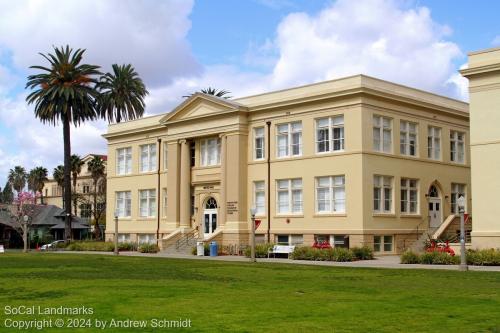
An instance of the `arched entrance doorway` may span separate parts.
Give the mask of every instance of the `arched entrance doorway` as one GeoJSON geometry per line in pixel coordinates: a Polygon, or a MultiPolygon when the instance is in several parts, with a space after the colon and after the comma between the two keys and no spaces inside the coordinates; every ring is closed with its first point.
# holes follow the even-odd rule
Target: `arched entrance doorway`
{"type": "Polygon", "coordinates": [[[217,227],[217,201],[212,197],[211,197],[206,200],[204,210],[204,236],[206,237],[213,233],[216,229],[217,227]]]}
{"type": "Polygon", "coordinates": [[[442,222],[442,207],[440,194],[438,188],[434,184],[429,188],[428,197],[429,208],[430,228],[436,228],[440,226],[442,222]]]}

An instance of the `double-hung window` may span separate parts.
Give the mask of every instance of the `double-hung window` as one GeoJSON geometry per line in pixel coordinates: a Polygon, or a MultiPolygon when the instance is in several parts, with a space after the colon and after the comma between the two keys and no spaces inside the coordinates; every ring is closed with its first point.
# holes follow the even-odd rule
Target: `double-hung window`
{"type": "Polygon", "coordinates": [[[302,155],[302,124],[300,121],[290,123],[277,125],[277,138],[276,142],[277,146],[277,157],[285,157],[298,156],[302,155]]]}
{"type": "Polygon", "coordinates": [[[261,160],[265,158],[265,140],[264,127],[256,127],[258,128],[254,128],[254,159],[257,160],[261,160]]]}
{"type": "Polygon", "coordinates": [[[393,177],[387,176],[380,176],[376,175],[378,176],[374,176],[374,211],[380,213],[392,213],[392,187],[393,177]]]}
{"type": "Polygon", "coordinates": [[[255,181],[254,184],[254,206],[256,209],[256,215],[265,215],[265,182],[263,181],[255,181]]]}
{"type": "Polygon", "coordinates": [[[465,138],[465,134],[462,132],[454,131],[450,131],[450,157],[451,161],[458,163],[464,163],[465,138]]]}
{"type": "Polygon", "coordinates": [[[392,151],[392,121],[390,118],[379,116],[373,115],[373,146],[374,150],[382,152],[389,153],[392,151]]]}
{"type": "Polygon", "coordinates": [[[116,192],[116,205],[115,203],[116,210],[115,214],[119,217],[130,217],[131,215],[131,192],[129,191],[119,191],[121,192],[116,192]]]}
{"type": "Polygon", "coordinates": [[[156,169],[156,144],[148,144],[144,145],[140,145],[140,172],[148,172],[155,171],[156,169]]]}
{"type": "Polygon", "coordinates": [[[168,144],[166,143],[164,143],[163,146],[164,147],[163,152],[163,168],[164,170],[168,170],[168,144]]]}
{"type": "Polygon", "coordinates": [[[413,156],[417,156],[417,124],[412,122],[404,121],[400,121],[400,153],[403,155],[413,156]]]}
{"type": "Polygon", "coordinates": [[[116,172],[119,175],[131,174],[132,170],[132,151],[131,147],[126,147],[128,148],[121,148],[116,150],[116,163],[117,167],[116,172]]]}
{"type": "Polygon", "coordinates": [[[201,166],[209,166],[220,165],[220,145],[221,143],[219,138],[210,138],[201,140],[201,166]]]}
{"type": "Polygon", "coordinates": [[[458,197],[463,196],[465,200],[466,198],[466,187],[464,184],[452,183],[451,188],[451,212],[454,214],[458,215],[459,213],[459,208],[457,203],[458,197]]]}
{"type": "Polygon", "coordinates": [[[283,180],[277,180],[277,208],[278,214],[293,214],[302,213],[303,209],[302,183],[302,179],[287,179],[283,180]]]}
{"type": "Polygon", "coordinates": [[[374,252],[392,252],[393,250],[393,236],[391,235],[385,235],[383,236],[374,236],[374,252]]]}
{"type": "Polygon", "coordinates": [[[342,174],[342,176],[338,176],[320,177],[316,178],[316,211],[319,213],[345,213],[345,178],[342,174]]]}
{"type": "Polygon", "coordinates": [[[147,190],[140,190],[139,193],[139,205],[140,217],[155,217],[156,215],[156,190],[154,189],[149,189],[147,190]]]}
{"type": "Polygon", "coordinates": [[[416,214],[418,211],[418,182],[416,179],[412,179],[402,178],[401,181],[401,213],[406,214],[416,214]]]}
{"type": "Polygon", "coordinates": [[[322,118],[316,120],[316,151],[319,153],[327,152],[340,151],[344,150],[344,116],[336,116],[334,117],[322,118]]]}
{"type": "Polygon", "coordinates": [[[437,127],[429,126],[428,129],[428,158],[436,160],[440,160],[441,158],[441,129],[437,127]]]}
{"type": "Polygon", "coordinates": [[[163,217],[166,217],[167,215],[167,206],[168,202],[167,197],[168,199],[167,193],[168,195],[167,188],[163,188],[162,192],[163,198],[162,204],[163,202],[162,209],[163,214],[162,212],[163,217]]]}

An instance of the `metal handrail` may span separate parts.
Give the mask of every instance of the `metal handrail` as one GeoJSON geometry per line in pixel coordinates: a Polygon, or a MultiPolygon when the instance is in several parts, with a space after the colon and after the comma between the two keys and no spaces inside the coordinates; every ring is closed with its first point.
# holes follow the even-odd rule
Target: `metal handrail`
{"type": "Polygon", "coordinates": [[[176,241],[176,250],[178,250],[181,246],[188,245],[190,240],[193,239],[197,239],[198,237],[198,230],[194,229],[181,237],[181,238],[176,241]]]}

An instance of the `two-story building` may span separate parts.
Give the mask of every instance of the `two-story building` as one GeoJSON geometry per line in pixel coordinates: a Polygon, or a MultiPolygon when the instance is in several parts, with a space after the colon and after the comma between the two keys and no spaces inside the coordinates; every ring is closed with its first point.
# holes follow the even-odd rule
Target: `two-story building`
{"type": "Polygon", "coordinates": [[[196,93],[169,113],[122,123],[110,125],[104,137],[108,140],[107,211],[106,238],[113,239],[114,215],[118,216],[120,241],[158,242],[164,246],[188,233],[194,233],[205,240],[217,240],[223,244],[248,244],[251,223],[249,209],[255,206],[260,224],[256,231],[258,241],[311,245],[315,241],[327,240],[335,246],[371,246],[379,253],[397,253],[417,234],[436,229],[448,218],[459,211],[455,199],[464,194],[470,207],[469,120],[468,105],[460,101],[362,75],[350,77],[252,96],[229,100],[196,93]]]}

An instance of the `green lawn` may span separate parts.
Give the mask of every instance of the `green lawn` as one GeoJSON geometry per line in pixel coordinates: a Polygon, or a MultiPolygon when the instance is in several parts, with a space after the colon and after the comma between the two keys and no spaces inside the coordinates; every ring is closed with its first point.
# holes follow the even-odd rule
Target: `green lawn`
{"type": "MultiPolygon", "coordinates": [[[[193,326],[185,331],[198,332],[429,332],[500,332],[500,272],[466,272],[431,270],[399,270],[303,266],[299,265],[234,263],[200,260],[178,260],[155,258],[67,254],[1,254],[0,260],[0,332],[18,332],[4,327],[5,318],[26,320],[33,316],[14,316],[5,314],[5,306],[32,305],[46,307],[71,307],[84,306],[93,308],[94,314],[78,317],[106,320],[117,319],[150,320],[154,318],[180,319],[190,318],[193,326]]],[[[106,329],[105,332],[144,332],[163,331],[149,327],[145,329],[106,329]]],[[[50,332],[94,332],[98,329],[54,329],[50,332]]],[[[45,316],[35,316],[39,320],[45,316]]]]}

